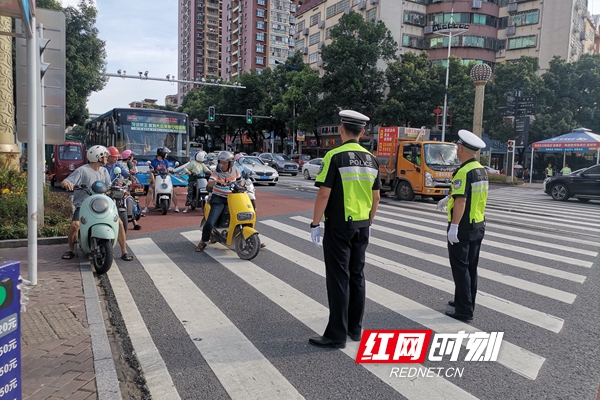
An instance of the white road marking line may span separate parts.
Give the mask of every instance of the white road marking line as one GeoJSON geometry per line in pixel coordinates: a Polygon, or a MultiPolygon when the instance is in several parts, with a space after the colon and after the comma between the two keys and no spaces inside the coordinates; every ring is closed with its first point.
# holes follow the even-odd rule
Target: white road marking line
{"type": "MultiPolygon", "coordinates": [[[[252,262],[241,260],[231,251],[208,247],[204,251],[211,257],[240,278],[246,282],[298,320],[317,333],[321,335],[327,324],[328,318],[328,309],[291,286],[260,268],[252,262]]],[[[409,400],[426,400],[445,397],[455,399],[476,399],[473,396],[442,378],[435,377],[433,378],[399,379],[395,377],[390,377],[391,364],[360,364],[365,368],[409,400]]],[[[339,349],[354,360],[358,351],[359,343],[348,341],[345,349],[339,349]]],[[[197,243],[202,233],[198,230],[181,233],[192,243],[197,243]]],[[[289,252],[289,248],[276,244],[276,240],[269,240],[269,248],[280,249],[280,253],[289,252]]],[[[401,364],[393,364],[394,367],[410,366],[401,364]]],[[[312,264],[317,269],[318,260],[312,264]]],[[[502,343],[501,353],[506,342],[502,343]]],[[[420,364],[410,364],[414,367],[420,364]]],[[[319,275],[323,276],[322,270],[319,275]]]]}
{"type": "Polygon", "coordinates": [[[252,399],[262,400],[267,399],[298,399],[303,398],[297,391],[200,289],[191,281],[150,238],[129,240],[129,245],[163,297],[187,331],[190,337],[231,398],[243,400],[252,399]]]}
{"type": "Polygon", "coordinates": [[[149,390],[153,398],[169,400],[176,400],[180,398],[167,368],[158,350],[155,345],[143,319],[120,271],[117,264],[113,261],[112,266],[108,274],[115,297],[119,305],[119,309],[124,321],[136,355],[139,361],[149,390]]]}

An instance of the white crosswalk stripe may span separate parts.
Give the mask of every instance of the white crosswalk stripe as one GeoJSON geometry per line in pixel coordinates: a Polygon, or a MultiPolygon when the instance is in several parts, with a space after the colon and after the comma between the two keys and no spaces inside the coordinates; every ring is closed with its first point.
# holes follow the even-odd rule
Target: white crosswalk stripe
{"type": "MultiPolygon", "coordinates": [[[[564,310],[573,307],[598,254],[598,238],[594,239],[600,219],[593,204],[560,204],[551,212],[545,213],[543,208],[557,204],[531,191],[508,188],[491,191],[488,223],[478,272],[480,279],[477,304],[500,319],[529,327],[522,332],[512,332],[504,337],[495,368],[504,368],[534,382],[548,362],[545,351],[538,354],[520,342],[520,335],[530,334],[535,342],[536,332],[558,337],[568,317],[564,310]],[[582,233],[584,237],[555,235],[553,225],[582,233]],[[545,303],[561,305],[554,316],[544,308],[545,303]],[[501,287],[509,288],[510,297],[500,294],[501,287]]],[[[173,260],[169,254],[150,238],[129,240],[128,244],[152,282],[228,395],[233,399],[257,399],[302,398],[307,395],[297,388],[268,354],[263,354],[231,319],[173,260]]],[[[439,276],[439,266],[449,268],[445,236],[446,222],[443,214],[433,212],[435,204],[411,203],[405,207],[400,203],[393,205],[382,204],[372,227],[373,234],[366,256],[367,268],[382,274],[399,277],[453,296],[454,286],[450,272],[439,276]],[[438,269],[426,270],[417,261],[435,265],[438,269]]],[[[300,282],[282,280],[256,261],[241,261],[232,250],[218,244],[209,246],[203,251],[216,265],[239,279],[236,284],[251,287],[290,316],[320,336],[328,321],[328,308],[297,288],[300,282]]],[[[282,268],[289,270],[301,269],[324,279],[325,273],[323,261],[307,250],[310,234],[304,227],[311,221],[306,214],[261,220],[259,226],[267,227],[260,237],[269,244],[265,250],[283,261],[282,268]]],[[[366,283],[368,300],[398,316],[438,333],[481,332],[477,318],[472,324],[458,321],[413,299],[400,288],[391,290],[370,280],[366,283]]],[[[152,397],[157,398],[180,399],[173,380],[136,307],[120,307],[152,397]]],[[[393,377],[388,364],[357,364],[406,399],[415,400],[440,398],[475,399],[462,385],[443,377],[402,379],[393,377]]],[[[127,284],[116,264],[108,275],[119,304],[135,304],[127,284]]],[[[349,341],[341,352],[354,361],[358,350],[358,343],[349,341]]],[[[200,230],[179,232],[188,241],[196,244],[200,237],[200,230]]],[[[416,366],[393,364],[394,367],[416,366]]]]}

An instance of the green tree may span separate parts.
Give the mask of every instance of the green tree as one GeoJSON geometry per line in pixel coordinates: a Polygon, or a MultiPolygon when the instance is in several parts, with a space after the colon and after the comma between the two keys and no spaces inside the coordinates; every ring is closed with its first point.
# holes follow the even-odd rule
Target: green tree
{"type": "Polygon", "coordinates": [[[78,7],[67,7],[64,11],[66,15],[66,74],[67,78],[66,89],[66,125],[83,124],[89,115],[87,108],[87,101],[91,93],[100,90],[105,86],[107,78],[102,75],[106,72],[106,60],[105,42],[100,39],[98,30],[95,26],[98,12],[92,0],[81,0],[78,7]]]}
{"type": "Polygon", "coordinates": [[[324,101],[322,109],[325,115],[333,115],[337,107],[352,109],[363,113],[372,118],[384,98],[385,76],[383,71],[377,67],[379,61],[388,62],[394,60],[397,49],[397,44],[383,22],[366,22],[360,14],[352,12],[341,17],[338,24],[331,29],[332,42],[321,50],[324,73],[323,79],[324,101]]]}
{"type": "Polygon", "coordinates": [[[440,105],[443,98],[444,84],[441,80],[443,76],[443,69],[435,66],[431,68],[427,53],[415,54],[411,52],[403,55],[402,60],[390,63],[385,73],[389,90],[388,99],[378,108],[377,120],[384,125],[395,125],[419,127],[424,126],[430,126],[434,124],[433,110],[440,105]]]}

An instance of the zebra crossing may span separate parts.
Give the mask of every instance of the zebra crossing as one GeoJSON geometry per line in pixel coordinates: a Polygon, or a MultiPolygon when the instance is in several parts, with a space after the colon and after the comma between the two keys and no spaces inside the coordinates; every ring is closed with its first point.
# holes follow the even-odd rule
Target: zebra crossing
{"type": "MultiPolygon", "coordinates": [[[[208,246],[202,254],[192,252],[202,232],[182,229],[173,234],[129,240],[128,244],[140,265],[114,265],[108,275],[152,398],[168,399],[195,398],[269,399],[336,398],[477,399],[537,397],[560,398],[560,390],[570,393],[568,386],[556,388],[551,376],[568,362],[556,356],[551,347],[559,347],[573,311],[584,307],[578,296],[586,295],[591,272],[598,267],[599,235],[592,229],[600,223],[597,204],[572,202],[558,204],[542,193],[509,188],[491,191],[488,224],[480,258],[477,306],[472,324],[444,316],[445,302],[453,297],[454,287],[447,257],[444,213],[434,212],[435,204],[412,203],[382,204],[375,219],[366,258],[367,302],[364,325],[366,329],[430,329],[436,333],[506,332],[496,363],[434,363],[426,361],[423,366],[462,366],[469,376],[458,380],[442,376],[402,379],[390,375],[390,364],[354,364],[359,343],[348,341],[346,349],[327,351],[307,345],[308,336],[322,334],[328,318],[322,251],[311,243],[307,227],[311,219],[309,213],[297,213],[261,220],[258,228],[267,247],[252,261],[240,260],[234,252],[220,245],[208,246]],[[518,221],[508,218],[502,207],[514,209],[518,221]],[[347,376],[352,376],[355,387],[348,387],[347,376]],[[539,215],[544,208],[550,208],[552,212],[539,215]],[[500,389],[509,385],[512,393],[500,389]],[[579,233],[567,237],[565,231],[579,233]],[[180,369],[182,363],[193,367],[180,369]]],[[[591,393],[598,385],[598,379],[579,389],[591,393]]],[[[587,342],[580,346],[599,345],[587,342]]]]}

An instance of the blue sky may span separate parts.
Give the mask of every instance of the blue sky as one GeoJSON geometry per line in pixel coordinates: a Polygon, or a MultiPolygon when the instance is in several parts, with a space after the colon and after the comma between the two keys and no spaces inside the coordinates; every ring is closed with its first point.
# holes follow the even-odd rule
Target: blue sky
{"type": "MultiPolygon", "coordinates": [[[[115,73],[120,69],[126,71],[128,76],[138,76],[138,71],[148,71],[148,77],[165,78],[167,74],[177,77],[177,33],[178,5],[177,0],[95,0],[100,13],[96,23],[100,38],[106,42],[107,60],[107,72],[115,73]]],[[[177,93],[177,85],[166,82],[142,81],[134,79],[111,78],[103,90],[92,94],[88,102],[89,113],[102,113],[116,107],[127,107],[130,102],[148,98],[157,99],[159,104],[164,104],[165,95],[177,93]]],[[[63,6],[76,5],[79,0],[62,0],[63,6]]]]}
{"type": "MultiPolygon", "coordinates": [[[[177,35],[178,5],[177,0],[95,0],[99,11],[97,25],[101,39],[106,40],[107,60],[107,72],[115,73],[119,69],[127,71],[127,75],[138,76],[138,71],[147,72],[150,77],[164,78],[168,74],[177,76],[177,35]]],[[[88,102],[89,113],[102,113],[116,107],[127,107],[131,101],[137,101],[147,98],[157,99],[159,104],[164,104],[165,95],[177,93],[177,86],[166,82],[141,81],[132,79],[111,78],[103,90],[92,94],[88,102]]],[[[594,14],[600,14],[600,0],[589,0],[589,10],[594,14]]],[[[76,5],[79,0],[62,0],[63,6],[76,5]]]]}

